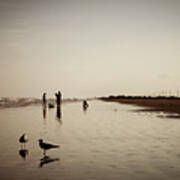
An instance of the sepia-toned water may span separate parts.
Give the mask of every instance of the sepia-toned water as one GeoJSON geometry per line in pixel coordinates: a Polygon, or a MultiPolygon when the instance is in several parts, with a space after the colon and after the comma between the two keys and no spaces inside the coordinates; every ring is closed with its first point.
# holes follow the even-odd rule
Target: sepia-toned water
{"type": "Polygon", "coordinates": [[[114,103],[110,103],[99,101],[90,101],[88,110],[84,111],[81,102],[67,103],[63,103],[61,111],[61,118],[57,117],[56,109],[48,109],[45,111],[41,105],[31,105],[26,107],[10,108],[0,109],[0,115],[0,179],[5,180],[22,180],[26,179],[51,180],[137,180],[180,180],[180,120],[176,119],[159,118],[157,113],[135,111],[139,107],[114,103]],[[50,149],[47,153],[45,158],[43,152],[40,148],[38,143],[38,139],[42,139],[46,142],[60,145],[60,149],[50,149]],[[19,143],[19,138],[23,133],[27,133],[29,141],[23,148],[19,143]]]}

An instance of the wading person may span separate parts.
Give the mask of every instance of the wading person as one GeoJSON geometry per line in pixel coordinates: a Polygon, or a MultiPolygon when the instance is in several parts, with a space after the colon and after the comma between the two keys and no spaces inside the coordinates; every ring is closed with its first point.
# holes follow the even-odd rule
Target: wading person
{"type": "Polygon", "coordinates": [[[43,93],[43,95],[42,100],[44,105],[46,105],[46,93],[43,93]]]}
{"type": "Polygon", "coordinates": [[[55,93],[57,106],[60,106],[61,104],[61,98],[62,96],[60,91],[57,92],[59,93],[55,93]]]}

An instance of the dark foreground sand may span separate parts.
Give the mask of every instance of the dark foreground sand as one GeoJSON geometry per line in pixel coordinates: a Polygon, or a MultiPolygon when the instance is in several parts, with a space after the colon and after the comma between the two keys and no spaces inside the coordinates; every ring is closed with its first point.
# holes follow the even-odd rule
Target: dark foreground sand
{"type": "Polygon", "coordinates": [[[180,98],[166,98],[168,99],[162,98],[115,98],[107,97],[103,97],[99,99],[109,102],[116,102],[121,103],[132,104],[144,107],[142,110],[143,111],[159,111],[171,113],[175,113],[179,114],[176,116],[180,118],[180,98]]]}

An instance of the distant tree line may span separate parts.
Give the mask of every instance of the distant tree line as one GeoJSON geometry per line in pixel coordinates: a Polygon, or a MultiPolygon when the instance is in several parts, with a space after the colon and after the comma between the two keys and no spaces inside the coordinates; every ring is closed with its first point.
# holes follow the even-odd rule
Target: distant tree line
{"type": "Polygon", "coordinates": [[[117,96],[111,95],[107,97],[100,97],[99,99],[105,100],[106,99],[115,99],[113,100],[118,99],[180,99],[180,97],[174,96],[154,96],[156,97],[152,96],[133,96],[119,95],[117,96]]]}

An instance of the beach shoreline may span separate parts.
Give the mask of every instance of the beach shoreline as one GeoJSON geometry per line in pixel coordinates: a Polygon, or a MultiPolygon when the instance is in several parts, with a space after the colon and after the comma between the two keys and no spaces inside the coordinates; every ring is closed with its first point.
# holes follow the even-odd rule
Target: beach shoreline
{"type": "Polygon", "coordinates": [[[122,97],[116,96],[110,96],[108,97],[101,97],[98,99],[108,102],[115,102],[119,103],[126,104],[134,105],[142,107],[143,108],[139,111],[149,111],[171,113],[176,113],[178,118],[180,118],[180,98],[176,97],[139,97],[130,97],[126,96],[122,97]]]}

